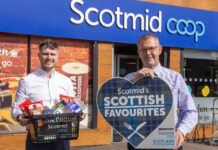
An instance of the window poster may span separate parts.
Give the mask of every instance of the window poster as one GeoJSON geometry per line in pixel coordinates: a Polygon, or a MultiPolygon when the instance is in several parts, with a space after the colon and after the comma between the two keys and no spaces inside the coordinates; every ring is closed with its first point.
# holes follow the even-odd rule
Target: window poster
{"type": "MultiPolygon", "coordinates": [[[[18,122],[14,121],[11,116],[11,108],[13,103],[20,78],[28,74],[28,67],[31,68],[31,72],[35,71],[40,65],[38,58],[38,45],[41,40],[46,39],[45,37],[41,37],[33,36],[30,38],[30,42],[28,42],[28,37],[24,35],[13,34],[9,34],[1,33],[0,36],[0,134],[5,133],[9,133],[26,132],[26,128],[19,125],[18,122]],[[30,46],[30,50],[29,54],[31,54],[28,59],[28,46],[30,46]],[[29,58],[31,61],[28,65],[28,60],[29,58]]],[[[85,113],[87,113],[87,118],[80,122],[80,128],[87,128],[91,127],[92,117],[92,58],[92,43],[85,41],[78,41],[66,39],[53,39],[59,43],[59,60],[56,66],[56,71],[57,71],[69,77],[72,81],[76,96],[79,99],[81,99],[85,106],[85,113]]]]}
{"type": "Polygon", "coordinates": [[[13,102],[15,98],[16,90],[18,86],[19,79],[23,76],[27,74],[27,36],[22,35],[8,34],[1,33],[0,36],[0,133],[16,132],[25,131],[25,128],[20,126],[17,122],[12,119],[11,114],[11,109],[13,102]]]}

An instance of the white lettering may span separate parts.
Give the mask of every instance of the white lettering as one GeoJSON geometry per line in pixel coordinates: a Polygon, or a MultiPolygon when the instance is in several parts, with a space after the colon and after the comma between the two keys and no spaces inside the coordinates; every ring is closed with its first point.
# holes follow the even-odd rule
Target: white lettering
{"type": "Polygon", "coordinates": [[[104,106],[110,106],[110,100],[109,102],[110,98],[109,97],[105,97],[104,100],[104,106]]]}
{"type": "Polygon", "coordinates": [[[76,19],[72,17],[70,19],[71,22],[75,24],[80,24],[84,22],[84,19],[88,25],[94,26],[101,25],[104,27],[108,28],[116,24],[116,26],[120,29],[128,29],[128,24],[132,24],[132,30],[136,30],[137,28],[137,24],[139,21],[139,30],[144,31],[148,31],[149,29],[153,32],[161,32],[162,24],[162,11],[158,11],[158,16],[153,16],[149,17],[149,9],[145,9],[145,14],[139,14],[141,13],[136,14],[129,12],[122,12],[120,8],[121,7],[116,7],[115,12],[109,9],[103,9],[100,11],[96,8],[93,7],[89,8],[83,12],[74,6],[78,4],[82,6],[84,4],[83,0],[72,0],[71,4],[70,5],[72,12],[79,16],[76,19]],[[95,15],[92,15],[93,17],[91,21],[90,17],[90,13],[95,13],[95,15]],[[154,26],[154,23],[156,23],[156,26],[154,26]],[[104,17],[104,16],[108,16],[109,17],[104,17]],[[110,17],[110,19],[107,18],[110,17]]]}
{"type": "Polygon", "coordinates": [[[114,15],[112,11],[108,9],[104,9],[104,10],[100,12],[100,17],[99,15],[100,23],[105,27],[111,27],[114,23],[115,19],[114,15]],[[108,24],[103,21],[103,16],[106,12],[107,13],[111,16],[111,22],[109,23],[108,24]]]}
{"type": "Polygon", "coordinates": [[[2,61],[2,66],[3,68],[12,66],[12,62],[10,61],[2,61]]]}
{"type": "Polygon", "coordinates": [[[139,89],[141,88],[135,89],[129,89],[121,90],[121,88],[118,88],[117,91],[118,94],[121,95],[135,94],[141,94],[148,93],[148,89],[143,88],[139,89]]]}
{"type": "Polygon", "coordinates": [[[162,94],[160,98],[159,95],[156,95],[156,104],[164,104],[164,95],[162,94]]]}
{"type": "Polygon", "coordinates": [[[120,12],[120,7],[117,7],[116,12],[115,10],[116,17],[117,15],[116,20],[118,28],[122,28],[121,29],[123,28],[123,24],[122,26],[120,22],[121,17],[119,16],[123,15],[123,12],[120,12]]]}
{"type": "Polygon", "coordinates": [[[87,10],[85,14],[85,19],[88,24],[92,26],[95,26],[99,24],[99,22],[98,21],[92,22],[89,18],[89,13],[92,12],[98,13],[98,9],[94,8],[91,8],[87,9],[87,10]]]}
{"type": "Polygon", "coordinates": [[[104,112],[105,117],[128,117],[143,116],[141,117],[146,116],[163,116],[167,113],[165,113],[165,108],[145,108],[147,109],[143,108],[132,108],[128,109],[124,108],[122,110],[122,108],[120,109],[105,109],[104,112]]]}
{"type": "Polygon", "coordinates": [[[119,98],[119,104],[123,106],[127,105],[128,103],[128,98],[124,96],[123,96],[119,98]]]}
{"type": "Polygon", "coordinates": [[[8,50],[4,49],[0,49],[0,56],[8,56],[9,54],[8,55],[8,50]]]}
{"type": "Polygon", "coordinates": [[[162,17],[162,13],[163,12],[159,11],[159,17],[155,16],[151,17],[149,24],[151,31],[156,32],[161,32],[161,27],[162,17]],[[153,23],[155,19],[156,20],[158,24],[158,27],[156,29],[153,27],[153,23]]]}
{"type": "Polygon", "coordinates": [[[127,26],[128,22],[128,18],[131,17],[132,19],[132,29],[135,30],[136,28],[136,22],[137,18],[140,18],[141,24],[141,30],[144,30],[144,18],[142,14],[138,14],[136,15],[132,13],[124,13],[124,28],[127,29],[128,27],[127,26]]]}
{"type": "Polygon", "coordinates": [[[75,19],[71,17],[70,20],[71,22],[77,24],[81,24],[84,20],[84,16],[83,12],[79,11],[78,9],[73,6],[77,3],[80,3],[78,4],[83,5],[84,2],[81,0],[72,0],[71,5],[70,5],[73,12],[74,12],[79,15],[80,19],[78,20],[75,19]]]}
{"type": "Polygon", "coordinates": [[[111,100],[111,104],[114,106],[118,106],[118,97],[112,97],[111,100]],[[117,100],[117,102],[114,101],[117,100]]]}
{"type": "Polygon", "coordinates": [[[164,95],[138,95],[136,96],[123,96],[119,97],[115,96],[110,98],[111,97],[105,97],[104,100],[105,104],[103,105],[108,106],[124,106],[131,105],[129,106],[139,105],[137,106],[146,105],[164,105],[164,95]]]}

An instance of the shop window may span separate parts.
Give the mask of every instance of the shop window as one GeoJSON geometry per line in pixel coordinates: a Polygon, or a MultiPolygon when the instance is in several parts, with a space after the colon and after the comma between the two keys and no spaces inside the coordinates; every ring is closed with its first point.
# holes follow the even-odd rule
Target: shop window
{"type": "MultiPolygon", "coordinates": [[[[205,125],[212,124],[214,119],[218,120],[218,115],[216,116],[212,114],[214,114],[214,110],[218,109],[218,102],[215,106],[214,104],[214,100],[218,95],[218,52],[214,51],[195,50],[189,49],[185,49],[183,55],[184,53],[184,78],[190,91],[198,111],[198,125],[205,125]],[[215,109],[211,109],[213,108],[217,108],[215,109]]],[[[194,135],[199,133],[196,129],[194,135]]]]}
{"type": "Polygon", "coordinates": [[[184,63],[185,67],[184,72],[185,80],[188,85],[189,89],[193,96],[198,97],[217,97],[218,95],[218,87],[217,83],[218,71],[218,60],[211,60],[193,59],[184,59],[184,63]]]}
{"type": "Polygon", "coordinates": [[[200,52],[195,54],[189,52],[185,51],[185,56],[189,57],[188,58],[184,58],[184,77],[190,91],[193,97],[218,97],[218,59],[212,55],[217,54],[216,52],[208,52],[204,53],[200,52]],[[193,56],[192,58],[190,57],[193,56]]]}

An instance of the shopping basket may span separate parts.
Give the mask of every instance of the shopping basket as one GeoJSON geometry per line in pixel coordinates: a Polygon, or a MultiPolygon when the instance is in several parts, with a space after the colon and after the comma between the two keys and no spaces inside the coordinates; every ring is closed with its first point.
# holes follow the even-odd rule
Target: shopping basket
{"type": "Polygon", "coordinates": [[[33,142],[34,143],[45,143],[60,140],[62,140],[77,139],[79,134],[79,128],[80,116],[83,114],[81,113],[64,113],[60,114],[53,114],[39,115],[35,115],[31,116],[29,124],[29,130],[31,135],[31,139],[33,142]]]}

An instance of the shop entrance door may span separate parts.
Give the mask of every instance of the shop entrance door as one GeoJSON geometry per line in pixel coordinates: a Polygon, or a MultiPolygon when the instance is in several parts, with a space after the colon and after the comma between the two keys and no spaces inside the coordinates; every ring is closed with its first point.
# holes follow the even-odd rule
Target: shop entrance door
{"type": "Polygon", "coordinates": [[[139,59],[137,55],[131,55],[117,54],[116,58],[117,62],[116,75],[118,77],[123,77],[128,74],[132,72],[136,72],[139,68],[139,59]]]}

